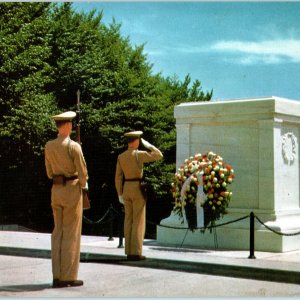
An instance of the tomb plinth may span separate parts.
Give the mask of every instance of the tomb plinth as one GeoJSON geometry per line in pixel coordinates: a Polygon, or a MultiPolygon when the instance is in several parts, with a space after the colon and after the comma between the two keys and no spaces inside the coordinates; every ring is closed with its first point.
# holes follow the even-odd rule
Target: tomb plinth
{"type": "MultiPolygon", "coordinates": [[[[227,214],[216,223],[219,224],[238,219],[248,215],[252,212],[261,220],[263,224],[255,220],[255,250],[261,251],[282,252],[300,249],[300,235],[292,235],[300,231],[299,162],[300,101],[286,99],[273,97],[237,100],[183,103],[175,107],[174,114],[176,121],[177,138],[176,167],[180,166],[185,159],[197,153],[205,153],[211,151],[218,154],[233,167],[235,174],[235,181],[230,187],[233,193],[227,214]]],[[[197,230],[193,232],[182,229],[175,229],[170,227],[186,228],[187,224],[182,224],[182,220],[173,211],[169,217],[161,221],[161,226],[157,226],[157,241],[162,244],[176,245],[180,246],[184,241],[184,245],[196,246],[202,248],[210,248],[215,246],[215,236],[207,230],[204,234],[197,230]]],[[[218,248],[244,250],[249,249],[249,218],[216,228],[218,248]]]]}

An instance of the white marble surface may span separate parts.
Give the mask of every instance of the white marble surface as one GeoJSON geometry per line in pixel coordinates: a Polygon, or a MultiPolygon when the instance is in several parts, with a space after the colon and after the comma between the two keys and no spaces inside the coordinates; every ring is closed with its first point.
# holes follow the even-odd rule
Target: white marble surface
{"type": "MultiPolygon", "coordinates": [[[[186,158],[197,153],[204,153],[212,151],[222,156],[224,160],[234,168],[236,177],[232,186],[233,196],[228,210],[229,214],[219,222],[221,223],[247,215],[252,211],[271,228],[284,233],[290,233],[300,231],[299,179],[299,142],[300,120],[300,101],[285,99],[272,96],[263,98],[222,101],[183,103],[175,107],[174,114],[176,119],[177,141],[176,166],[179,167],[186,158]]],[[[300,236],[287,237],[274,234],[256,222],[256,246],[257,250],[280,252],[300,249],[300,236]]],[[[226,238],[220,238],[225,248],[236,249],[247,249],[249,245],[249,220],[248,220],[223,227],[217,230],[226,238]]],[[[158,239],[176,244],[183,234],[170,229],[157,227],[158,239]]],[[[186,238],[191,245],[204,246],[211,245],[211,236],[207,235],[200,239],[193,238],[192,232],[186,238]]],[[[174,218],[172,214],[168,219],[162,220],[165,224],[169,222],[174,223],[174,218]]]]}

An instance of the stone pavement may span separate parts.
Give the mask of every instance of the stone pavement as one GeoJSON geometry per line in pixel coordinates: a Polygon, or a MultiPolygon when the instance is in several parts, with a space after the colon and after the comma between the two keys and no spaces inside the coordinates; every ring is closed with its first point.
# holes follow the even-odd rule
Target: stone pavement
{"type": "Polygon", "coordinates": [[[155,240],[144,240],[144,253],[147,257],[146,261],[133,262],[127,261],[122,248],[118,248],[119,238],[109,241],[108,237],[88,236],[82,236],[81,261],[79,277],[85,281],[84,286],[79,288],[52,289],[51,285],[50,234],[24,232],[0,231],[0,297],[83,297],[185,297],[252,296],[300,296],[300,251],[296,251],[284,253],[255,252],[256,259],[248,259],[249,251],[233,251],[178,247],[159,246],[155,240]]]}

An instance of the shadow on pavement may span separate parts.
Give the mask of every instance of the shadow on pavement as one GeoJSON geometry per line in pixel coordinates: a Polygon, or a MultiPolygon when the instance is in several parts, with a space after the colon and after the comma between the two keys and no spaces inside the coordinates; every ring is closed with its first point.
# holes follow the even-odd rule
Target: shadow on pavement
{"type": "MultiPolygon", "coordinates": [[[[142,261],[128,261],[125,255],[113,255],[97,253],[81,252],[80,262],[85,263],[98,263],[113,264],[122,266],[126,266],[161,269],[183,272],[195,273],[220,276],[241,278],[286,283],[300,284],[300,273],[298,270],[280,269],[276,269],[243,265],[220,264],[216,261],[215,263],[211,263],[192,261],[155,258],[148,258],[142,261]]],[[[50,258],[51,254],[50,250],[31,249],[7,247],[0,247],[0,254],[5,255],[26,256],[40,258],[50,258]]],[[[49,285],[30,286],[25,285],[18,288],[36,288],[38,289],[49,288],[49,285]]],[[[3,288],[7,288],[7,291],[11,291],[19,286],[10,286],[10,287],[0,287],[0,291],[3,291],[3,288]]],[[[164,249],[162,246],[160,250],[164,249]]]]}
{"type": "Polygon", "coordinates": [[[88,262],[97,263],[103,263],[137,267],[169,270],[183,272],[203,274],[219,276],[242,278],[285,283],[300,284],[300,272],[291,271],[287,270],[269,269],[239,265],[228,265],[213,263],[209,263],[163,259],[148,258],[142,261],[129,261],[125,258],[116,256],[111,256],[98,254],[92,254],[81,257],[81,262],[90,263],[88,262]]]}
{"type": "Polygon", "coordinates": [[[46,283],[48,284],[30,284],[18,285],[14,285],[0,286],[0,292],[18,292],[35,291],[40,291],[42,290],[51,288],[52,290],[52,284],[46,283]]]}
{"type": "Polygon", "coordinates": [[[152,250],[163,251],[171,252],[188,253],[210,253],[210,251],[208,250],[189,249],[181,248],[177,248],[163,247],[159,247],[155,246],[157,247],[150,247],[148,248],[152,250]]]}
{"type": "Polygon", "coordinates": [[[113,264],[119,264],[125,262],[127,262],[127,258],[116,258],[96,257],[93,255],[89,255],[87,256],[81,257],[80,260],[81,263],[96,263],[113,264]]]}

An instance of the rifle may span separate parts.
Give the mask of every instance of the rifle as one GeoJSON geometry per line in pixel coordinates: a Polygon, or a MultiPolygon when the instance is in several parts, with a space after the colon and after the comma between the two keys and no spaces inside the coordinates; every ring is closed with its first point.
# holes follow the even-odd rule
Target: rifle
{"type": "MultiPolygon", "coordinates": [[[[81,146],[80,131],[80,113],[81,115],[80,106],[80,90],[77,90],[77,103],[76,120],[76,142],[80,144],[81,146]]],[[[90,209],[90,202],[88,194],[88,190],[83,189],[83,210],[90,209]]]]}
{"type": "Polygon", "coordinates": [[[80,106],[80,90],[77,90],[77,103],[76,120],[76,141],[80,144],[81,144],[80,133],[80,113],[81,115],[80,106]]]}

